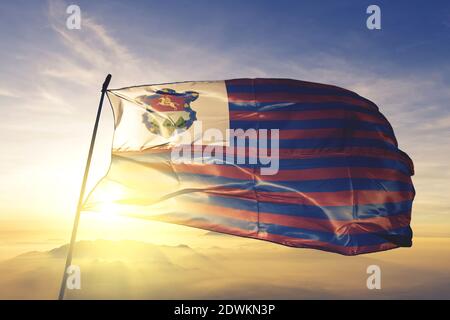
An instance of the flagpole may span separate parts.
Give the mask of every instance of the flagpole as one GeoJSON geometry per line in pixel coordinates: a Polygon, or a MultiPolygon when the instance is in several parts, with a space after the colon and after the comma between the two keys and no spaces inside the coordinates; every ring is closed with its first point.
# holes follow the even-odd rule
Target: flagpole
{"type": "Polygon", "coordinates": [[[111,74],[108,74],[102,86],[101,95],[97,113],[90,144],[90,146],[85,168],[84,174],[79,196],[75,218],[73,226],[71,238],[67,256],[58,298],[59,300],[63,300],[66,286],[66,282],[68,277],[67,270],[72,262],[72,256],[75,243],[76,237],[80,216],[81,209],[83,202],[84,195],[92,157],[100,117],[104,98],[111,79],[111,74]]]}

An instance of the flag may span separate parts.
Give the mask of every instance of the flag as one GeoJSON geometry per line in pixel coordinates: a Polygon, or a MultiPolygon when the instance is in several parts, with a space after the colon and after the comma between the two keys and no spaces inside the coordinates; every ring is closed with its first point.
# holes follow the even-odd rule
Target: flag
{"type": "Polygon", "coordinates": [[[83,206],[84,211],[96,211],[108,208],[112,213],[172,223],[234,235],[270,241],[289,246],[319,249],[349,255],[373,252],[412,245],[412,232],[410,225],[412,203],[415,193],[412,182],[413,164],[408,155],[399,149],[392,127],[374,103],[351,91],[335,86],[288,79],[234,79],[221,81],[182,82],[128,87],[107,92],[114,115],[114,133],[111,164],[107,174],[88,195],[83,206]]]}

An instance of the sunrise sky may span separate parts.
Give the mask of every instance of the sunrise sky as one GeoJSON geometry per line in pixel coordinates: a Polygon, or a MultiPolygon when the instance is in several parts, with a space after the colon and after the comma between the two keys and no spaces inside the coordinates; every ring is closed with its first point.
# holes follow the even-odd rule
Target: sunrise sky
{"type": "MultiPolygon", "coordinates": [[[[3,153],[0,159],[0,260],[28,251],[49,249],[68,242],[102,83],[107,73],[113,74],[111,88],[142,84],[195,80],[215,80],[244,77],[282,77],[327,83],[348,88],[375,102],[393,126],[401,149],[409,154],[415,165],[414,182],[417,194],[413,210],[412,227],[417,237],[450,237],[450,5],[448,1],[419,2],[413,5],[408,1],[376,1],[382,11],[382,29],[373,31],[366,29],[366,8],[374,1],[205,1],[49,1],[2,1],[0,8],[0,145],[3,153]],[[66,29],[66,7],[74,3],[80,6],[82,15],[81,30],[66,29]]],[[[83,215],[79,239],[111,238],[143,240],[163,244],[194,243],[201,246],[204,232],[188,228],[110,217],[106,212],[96,217],[83,215]]],[[[93,185],[107,168],[112,134],[112,114],[108,107],[103,114],[89,186],[93,185]]]]}

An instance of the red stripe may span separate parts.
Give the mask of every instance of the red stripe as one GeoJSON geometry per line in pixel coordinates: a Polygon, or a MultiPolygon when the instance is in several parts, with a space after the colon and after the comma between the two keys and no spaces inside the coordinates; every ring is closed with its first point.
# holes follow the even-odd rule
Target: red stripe
{"type": "MultiPolygon", "coordinates": [[[[381,131],[373,131],[355,130],[349,131],[344,128],[328,128],[326,129],[303,129],[281,130],[279,132],[279,139],[283,140],[292,139],[324,138],[330,138],[328,137],[339,138],[362,138],[377,139],[388,142],[392,144],[396,145],[396,142],[393,138],[381,131]]],[[[268,137],[270,138],[271,131],[268,131],[268,137]]]]}
{"type": "MultiPolygon", "coordinates": [[[[353,137],[356,138],[362,138],[377,139],[388,142],[396,146],[397,146],[397,141],[393,138],[387,134],[381,131],[372,131],[354,130],[356,131],[351,131],[348,135],[349,138],[353,137]]],[[[345,132],[344,134],[343,138],[344,136],[345,138],[345,132]]]]}
{"type": "MultiPolygon", "coordinates": [[[[288,148],[278,149],[278,159],[288,159],[311,158],[320,156],[322,157],[345,156],[349,155],[362,156],[360,155],[403,161],[399,153],[393,151],[370,147],[349,147],[339,148],[329,147],[325,146],[318,148],[286,149],[288,148]]],[[[237,155],[242,156],[257,156],[261,159],[265,159],[269,160],[269,157],[273,158],[274,154],[265,155],[261,150],[266,150],[248,146],[242,147],[232,146],[226,147],[209,145],[193,145],[181,145],[180,148],[185,148],[187,152],[191,151],[192,156],[196,156],[195,153],[205,156],[205,148],[208,148],[207,156],[215,154],[216,157],[225,157],[228,155],[232,157],[237,155]],[[214,154],[217,150],[219,153],[214,154]]],[[[165,147],[169,149],[171,147],[165,147]]]]}
{"type": "Polygon", "coordinates": [[[228,98],[229,102],[236,103],[255,104],[258,102],[299,103],[318,103],[339,102],[351,104],[374,110],[373,109],[374,107],[368,101],[351,97],[345,96],[321,95],[281,92],[279,93],[258,93],[255,99],[254,93],[228,93],[228,98]]]}
{"type": "MultiPolygon", "coordinates": [[[[379,131],[353,130],[350,131],[345,128],[325,128],[323,129],[282,129],[278,131],[278,137],[280,140],[301,139],[335,138],[347,139],[352,138],[362,138],[375,139],[387,142],[397,146],[397,141],[386,133],[379,131]]],[[[255,132],[255,137],[260,137],[270,139],[272,135],[272,131],[267,129],[267,137],[262,135],[259,131],[255,132]]],[[[241,135],[239,131],[234,133],[236,137],[245,136],[245,132],[241,135]]]]}
{"type": "Polygon", "coordinates": [[[270,176],[268,175],[258,175],[258,178],[264,181],[293,181],[314,180],[327,179],[352,178],[370,178],[388,180],[394,180],[409,183],[411,182],[411,177],[399,171],[392,169],[356,167],[347,168],[343,167],[338,167],[336,168],[318,168],[310,169],[288,170],[281,170],[275,175],[270,176]]]}
{"type": "MultiPolygon", "coordinates": [[[[279,149],[278,151],[279,159],[296,159],[306,157],[314,157],[320,155],[326,156],[341,155],[350,154],[362,156],[372,156],[390,159],[395,160],[400,160],[398,154],[398,153],[392,151],[369,147],[352,147],[338,148],[323,146],[325,147],[317,148],[293,149],[279,149]]],[[[255,152],[254,148],[246,148],[246,155],[250,151],[255,152]]],[[[269,159],[261,154],[259,156],[260,159],[269,159]]],[[[238,151],[242,148],[236,148],[238,151]]]]}
{"type": "Polygon", "coordinates": [[[386,125],[386,120],[379,116],[367,114],[359,112],[352,112],[342,109],[337,110],[333,109],[331,110],[320,110],[298,111],[267,111],[263,112],[245,111],[230,111],[230,120],[239,121],[239,120],[252,121],[267,121],[284,120],[288,121],[295,120],[306,120],[329,119],[349,119],[354,118],[363,121],[386,125]]]}
{"type": "Polygon", "coordinates": [[[302,205],[321,206],[346,206],[372,204],[398,202],[414,199],[414,193],[409,191],[384,191],[362,190],[354,190],[352,191],[320,192],[266,192],[258,191],[257,196],[253,198],[259,201],[277,203],[285,203],[302,205]]]}
{"type": "Polygon", "coordinates": [[[228,166],[209,164],[174,164],[173,167],[176,172],[210,175],[238,179],[250,180],[257,179],[261,181],[299,181],[310,180],[331,179],[348,178],[351,172],[351,178],[372,178],[388,180],[395,180],[410,183],[411,181],[410,177],[397,170],[389,169],[353,167],[351,169],[342,167],[332,168],[301,169],[297,170],[281,170],[275,175],[260,175],[258,171],[254,171],[250,168],[244,168],[236,166],[228,166]]]}
{"type": "Polygon", "coordinates": [[[318,88],[329,89],[340,92],[346,92],[355,94],[355,93],[347,89],[332,85],[299,80],[287,79],[271,79],[257,78],[255,79],[238,79],[226,80],[226,84],[229,84],[233,86],[250,86],[254,85],[256,86],[260,84],[265,85],[282,85],[294,87],[301,87],[318,88]]]}

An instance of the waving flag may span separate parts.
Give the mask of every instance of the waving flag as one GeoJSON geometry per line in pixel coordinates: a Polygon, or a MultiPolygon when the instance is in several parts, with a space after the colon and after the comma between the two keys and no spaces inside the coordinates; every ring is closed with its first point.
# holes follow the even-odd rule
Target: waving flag
{"type": "Polygon", "coordinates": [[[413,165],[409,157],[399,149],[391,126],[375,104],[351,91],[334,86],[286,79],[236,79],[224,81],[172,83],[131,87],[107,91],[114,112],[115,126],[111,165],[107,174],[87,197],[83,209],[87,211],[101,210],[106,205],[115,213],[178,224],[235,235],[271,241],[290,246],[320,249],[350,255],[379,251],[400,247],[411,246],[412,232],[409,226],[414,192],[411,180],[413,165]]]}

